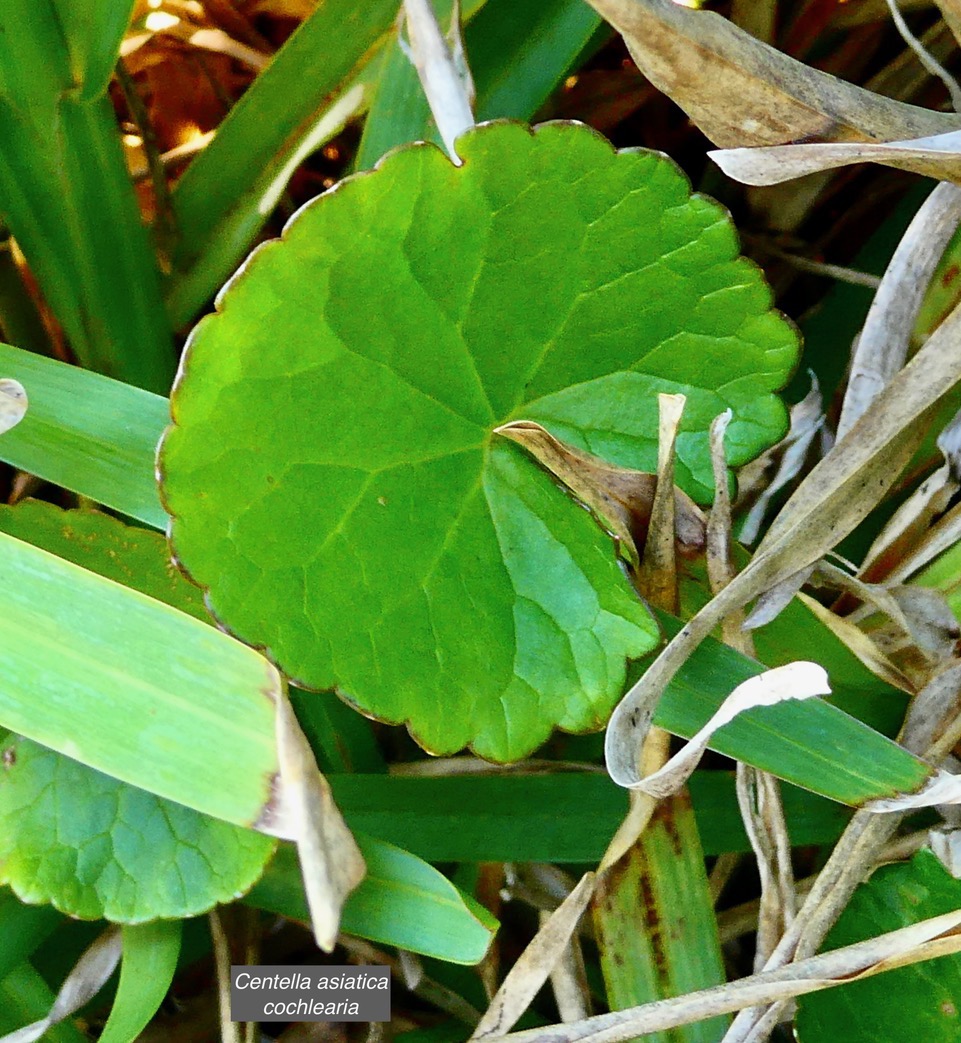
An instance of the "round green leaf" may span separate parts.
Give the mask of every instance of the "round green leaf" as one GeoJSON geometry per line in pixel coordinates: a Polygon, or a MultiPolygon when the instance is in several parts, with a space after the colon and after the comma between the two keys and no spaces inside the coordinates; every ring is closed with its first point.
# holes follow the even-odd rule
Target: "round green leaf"
{"type": "MultiPolygon", "coordinates": [[[[10,738],[4,746],[0,776],[0,881],[10,884],[21,900],[33,903],[48,902],[70,915],[129,923],[194,915],[245,893],[256,882],[277,844],[272,838],[212,818],[119,781],[29,740],[10,738]]],[[[207,618],[198,589],[187,582],[170,562],[165,539],[157,533],[129,527],[106,515],[90,511],[63,511],[46,503],[28,501],[16,507],[0,506],[0,530],[198,617],[207,618]]]]}
{"type": "Polygon", "coordinates": [[[783,433],[785,411],[776,396],[796,357],[795,333],[771,308],[770,294],[756,268],[738,257],[734,228],[719,205],[695,195],[672,162],[651,152],[618,152],[581,125],[481,125],[458,142],[464,165],[456,168],[432,145],[393,152],[373,173],[349,179],[301,211],[282,238],[257,251],[192,337],[172,403],[174,418],[161,454],[162,485],[177,558],[204,589],[213,612],[240,638],[262,647],[303,687],[336,689],[368,714],[408,726],[433,753],[453,752],[466,744],[493,760],[519,759],[545,740],[554,725],[577,732],[602,726],[623,690],[626,661],[652,649],[655,626],[624,580],[608,537],[523,453],[493,432],[510,419],[536,419],[562,440],[626,467],[655,469],[658,392],[684,392],[689,400],[678,448],[678,480],[703,500],[712,485],[706,433],[712,417],[730,406],[729,458],[741,464],[783,433]]]}
{"type": "Polygon", "coordinates": [[[49,903],[72,916],[126,923],[194,915],[241,896],[255,884],[276,844],[271,838],[208,817],[121,782],[26,739],[9,739],[2,748],[3,778],[0,787],[0,876],[25,903],[49,903]]]}
{"type": "MultiPolygon", "coordinates": [[[[868,979],[800,997],[796,1028],[800,1043],[883,1043],[890,1040],[909,1039],[934,1043],[953,1043],[961,1037],[961,955],[951,955],[901,968],[868,979]]],[[[857,891],[825,941],[824,951],[839,948],[958,909],[961,904],[961,882],[951,876],[933,854],[923,850],[909,862],[880,867],[857,891]]]]}

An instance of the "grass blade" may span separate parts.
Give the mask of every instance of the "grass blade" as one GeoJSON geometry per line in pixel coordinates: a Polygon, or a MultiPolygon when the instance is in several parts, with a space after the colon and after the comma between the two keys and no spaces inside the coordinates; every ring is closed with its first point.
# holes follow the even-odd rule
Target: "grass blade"
{"type": "MultiPolygon", "coordinates": [[[[359,834],[356,838],[367,865],[367,876],[344,905],[341,926],[345,932],[454,963],[475,964],[486,954],[497,923],[485,909],[463,894],[439,872],[407,851],[359,834]]],[[[282,844],[261,880],[244,899],[244,903],[304,922],[308,916],[296,851],[290,844],[282,844]]]]}
{"type": "Polygon", "coordinates": [[[280,677],[260,655],[200,621],[4,534],[0,540],[0,562],[5,580],[0,595],[0,722],[14,731],[121,780],[222,820],[252,826],[262,815],[277,768],[272,695],[279,690],[280,677]]]}
{"type": "Polygon", "coordinates": [[[322,143],[315,131],[348,85],[357,96],[344,110],[344,119],[359,110],[365,93],[364,85],[353,81],[357,72],[372,59],[378,44],[392,25],[398,10],[397,0],[369,0],[361,5],[351,0],[328,0],[295,32],[229,114],[211,143],[188,168],[173,195],[174,214],[183,233],[173,259],[174,269],[168,293],[169,310],[176,328],[185,325],[217,290],[246,253],[283,190],[306,141],[316,138],[313,148],[322,143]]]}
{"type": "Polygon", "coordinates": [[[160,530],[166,527],[167,517],[160,503],[153,471],[155,448],[170,416],[167,399],[129,385],[0,343],[0,369],[4,376],[14,377],[26,388],[30,404],[26,416],[15,428],[0,437],[0,460],[110,507],[160,530]]]}

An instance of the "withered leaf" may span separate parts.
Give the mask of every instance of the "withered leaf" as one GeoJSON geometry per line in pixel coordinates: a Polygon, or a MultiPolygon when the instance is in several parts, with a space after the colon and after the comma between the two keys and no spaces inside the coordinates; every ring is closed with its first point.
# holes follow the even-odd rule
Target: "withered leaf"
{"type": "Polygon", "coordinates": [[[724,148],[781,144],[797,141],[889,141],[933,135],[957,129],[957,118],[888,99],[809,67],[764,44],[716,13],[691,9],[667,0],[589,0],[592,6],[622,34],[635,61],[649,80],[679,105],[714,143],[724,148]]]}
{"type": "MultiPolygon", "coordinates": [[[[496,428],[495,432],[519,444],[570,490],[572,494],[593,512],[600,522],[618,541],[623,555],[634,568],[638,566],[649,528],[658,478],[653,474],[613,466],[590,454],[578,450],[556,438],[540,425],[532,421],[520,420],[496,428]]],[[[703,512],[686,493],[675,487],[675,521],[678,546],[682,553],[692,555],[704,548],[706,537],[706,522],[703,512]]]]}

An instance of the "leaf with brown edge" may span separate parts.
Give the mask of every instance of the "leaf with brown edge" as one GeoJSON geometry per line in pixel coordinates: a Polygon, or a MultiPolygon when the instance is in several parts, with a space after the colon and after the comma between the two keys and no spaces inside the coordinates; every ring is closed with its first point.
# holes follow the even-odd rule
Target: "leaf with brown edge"
{"type": "MultiPolygon", "coordinates": [[[[622,554],[636,569],[648,532],[657,483],[656,474],[611,465],[556,438],[541,425],[529,420],[518,420],[496,428],[495,432],[521,446],[555,477],[579,500],[592,511],[602,525],[617,539],[622,554]]],[[[675,486],[675,512],[677,545],[682,554],[692,555],[704,549],[706,523],[702,509],[682,490],[675,486]]]]}

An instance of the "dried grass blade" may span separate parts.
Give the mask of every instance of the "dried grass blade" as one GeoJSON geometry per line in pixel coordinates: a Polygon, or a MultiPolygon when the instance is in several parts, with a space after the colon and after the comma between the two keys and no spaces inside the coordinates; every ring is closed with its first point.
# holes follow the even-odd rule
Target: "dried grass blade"
{"type": "Polygon", "coordinates": [[[900,967],[961,951],[961,911],[954,911],[868,940],[825,953],[773,971],[767,971],[721,986],[623,1011],[600,1015],[575,1023],[528,1030],[499,1037],[488,1037],[488,1043],[623,1043],[635,1037],[665,1030],[725,1013],[787,1000],[797,996],[841,985],[900,967]]]}
{"type": "Polygon", "coordinates": [[[567,945],[593,893],[595,875],[587,872],[541,928],[511,969],[470,1039],[481,1040],[507,1032],[524,1012],[547,979],[551,971],[567,945]]]}

